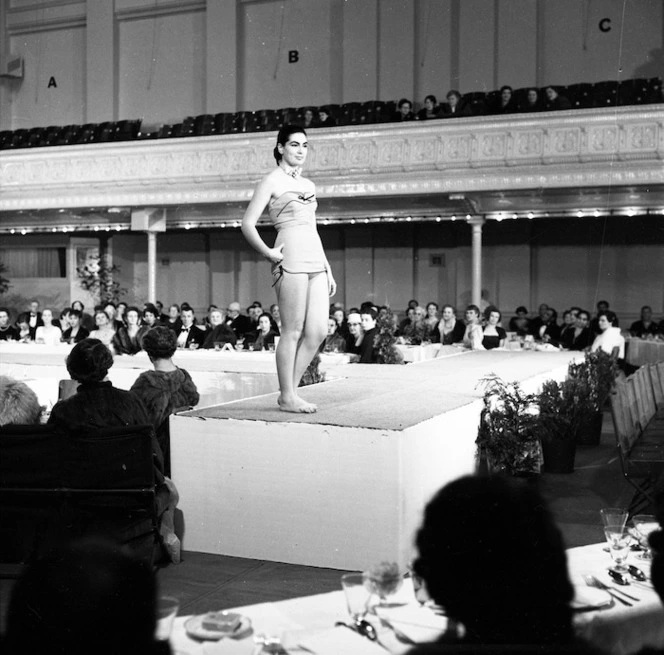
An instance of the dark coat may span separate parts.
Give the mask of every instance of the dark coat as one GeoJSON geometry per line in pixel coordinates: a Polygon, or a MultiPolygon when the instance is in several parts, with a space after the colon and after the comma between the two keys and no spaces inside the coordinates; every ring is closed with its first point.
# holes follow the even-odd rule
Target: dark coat
{"type": "Polygon", "coordinates": [[[377,351],[374,344],[376,336],[378,335],[378,328],[375,327],[365,332],[360,346],[360,358],[359,363],[377,363],[377,351]]]}
{"type": "Polygon", "coordinates": [[[77,343],[81,341],[89,336],[89,332],[84,326],[80,325],[78,330],[72,341],[71,333],[72,329],[71,327],[64,331],[62,335],[62,341],[69,343],[77,343]]]}
{"type": "Polygon", "coordinates": [[[215,348],[214,347],[215,342],[231,343],[234,347],[236,343],[237,339],[235,334],[229,326],[225,324],[222,324],[215,327],[207,332],[203,343],[202,348],[207,349],[215,348]]]}

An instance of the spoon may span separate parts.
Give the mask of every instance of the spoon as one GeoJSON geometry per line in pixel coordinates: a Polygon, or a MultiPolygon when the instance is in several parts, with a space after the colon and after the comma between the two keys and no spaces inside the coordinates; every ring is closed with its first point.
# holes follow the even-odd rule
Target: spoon
{"type": "Polygon", "coordinates": [[[628,570],[631,576],[635,580],[642,581],[646,581],[647,577],[643,571],[637,567],[633,565],[628,565],[628,570]]]}

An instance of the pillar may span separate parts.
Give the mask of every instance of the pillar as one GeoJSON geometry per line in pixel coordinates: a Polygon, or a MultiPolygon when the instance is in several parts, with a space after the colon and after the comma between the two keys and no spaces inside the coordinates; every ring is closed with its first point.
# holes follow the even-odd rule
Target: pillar
{"type": "Polygon", "coordinates": [[[148,301],[154,304],[157,298],[156,289],[156,279],[157,271],[156,256],[157,234],[155,231],[147,231],[148,243],[148,301]]]}
{"type": "Polygon", "coordinates": [[[481,217],[472,217],[467,220],[472,228],[472,303],[479,307],[481,306],[482,274],[482,227],[486,221],[481,217]]]}

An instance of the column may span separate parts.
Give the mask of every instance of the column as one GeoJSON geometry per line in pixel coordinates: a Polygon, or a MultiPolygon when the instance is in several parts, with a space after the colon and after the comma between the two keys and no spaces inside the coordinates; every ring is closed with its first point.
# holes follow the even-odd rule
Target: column
{"type": "Polygon", "coordinates": [[[472,303],[480,308],[482,283],[482,227],[486,221],[481,217],[471,217],[467,222],[472,226],[472,303]]]}
{"type": "Polygon", "coordinates": [[[156,289],[156,279],[157,271],[156,256],[157,234],[155,231],[147,231],[148,243],[148,301],[154,304],[157,298],[156,289]]]}

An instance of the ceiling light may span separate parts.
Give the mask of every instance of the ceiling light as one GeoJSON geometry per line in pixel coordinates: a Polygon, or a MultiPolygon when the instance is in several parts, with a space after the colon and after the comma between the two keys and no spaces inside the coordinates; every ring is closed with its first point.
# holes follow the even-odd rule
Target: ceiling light
{"type": "Polygon", "coordinates": [[[583,216],[583,212],[580,210],[578,210],[576,214],[576,215],[578,218],[582,218],[583,216]]]}
{"type": "Polygon", "coordinates": [[[534,217],[534,216],[533,212],[528,212],[527,217],[529,219],[533,219],[534,217]]]}

